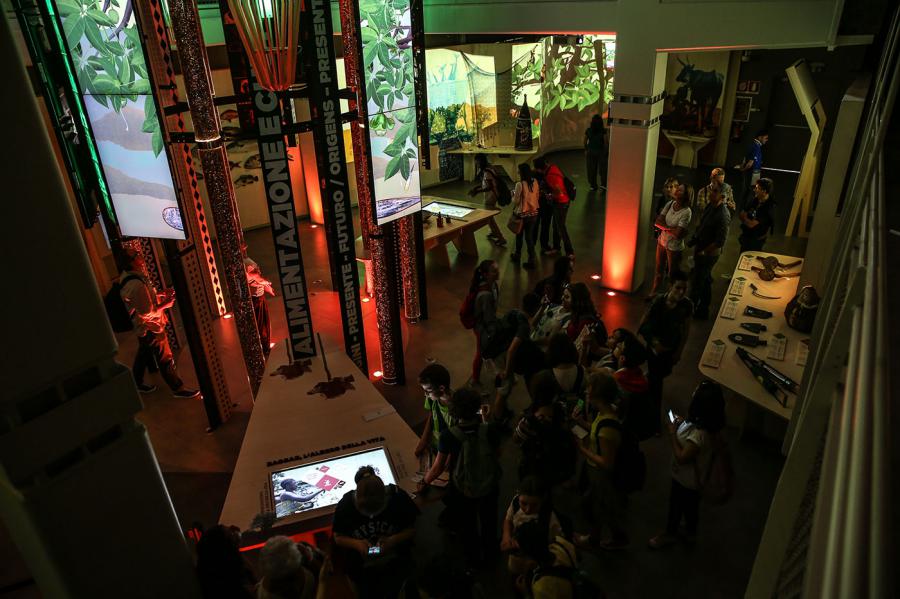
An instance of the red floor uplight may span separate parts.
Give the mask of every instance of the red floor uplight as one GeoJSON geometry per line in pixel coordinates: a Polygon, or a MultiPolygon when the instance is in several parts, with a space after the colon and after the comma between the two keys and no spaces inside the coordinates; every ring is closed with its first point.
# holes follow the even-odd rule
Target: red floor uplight
{"type": "Polygon", "coordinates": [[[612,297],[616,295],[616,292],[614,291],[608,291],[607,294],[608,296],[612,297]]]}
{"type": "Polygon", "coordinates": [[[600,280],[601,278],[602,277],[598,274],[594,274],[589,277],[593,280],[600,280]]]}
{"type": "Polygon", "coordinates": [[[311,224],[310,227],[314,229],[318,227],[318,225],[316,224],[311,224]]]}
{"type": "Polygon", "coordinates": [[[381,378],[383,376],[383,372],[381,370],[377,370],[373,372],[373,377],[377,379],[377,378],[381,378]]]}
{"type": "Polygon", "coordinates": [[[370,298],[369,297],[365,297],[360,300],[364,303],[366,303],[370,302],[370,298]]]}
{"type": "Polygon", "coordinates": [[[229,319],[233,318],[233,314],[229,312],[229,313],[224,314],[223,318],[228,319],[229,319]]]}

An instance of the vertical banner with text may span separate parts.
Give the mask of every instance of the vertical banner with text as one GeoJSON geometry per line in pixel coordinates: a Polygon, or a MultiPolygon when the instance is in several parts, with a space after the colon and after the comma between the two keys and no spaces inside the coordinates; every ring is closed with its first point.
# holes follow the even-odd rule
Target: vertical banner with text
{"type": "Polygon", "coordinates": [[[364,373],[368,372],[359,294],[360,290],[355,250],[355,238],[349,193],[349,186],[343,135],[330,3],[323,0],[305,0],[301,30],[303,43],[304,72],[309,91],[310,108],[324,216],[329,246],[329,256],[333,282],[339,298],[346,354],[364,373]]]}
{"type": "Polygon", "coordinates": [[[295,212],[293,194],[279,100],[276,94],[259,86],[251,71],[250,78],[255,118],[258,126],[258,142],[260,153],[260,160],[278,271],[286,314],[290,342],[294,358],[316,356],[316,350],[305,273],[295,212]]]}

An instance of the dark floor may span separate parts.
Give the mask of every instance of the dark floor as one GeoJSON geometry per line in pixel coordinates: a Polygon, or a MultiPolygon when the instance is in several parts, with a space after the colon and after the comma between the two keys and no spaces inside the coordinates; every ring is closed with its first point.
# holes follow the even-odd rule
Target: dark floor
{"type": "MultiPolygon", "coordinates": [[[[784,423],[750,409],[742,429],[729,428],[737,476],[737,494],[728,505],[702,510],[699,542],[691,549],[676,547],[660,553],[647,549],[646,542],[664,523],[668,489],[669,446],[666,439],[653,439],[642,444],[648,459],[648,480],[645,489],[631,497],[628,518],[632,547],[616,554],[584,555],[581,567],[612,597],[737,597],[743,595],[782,462],[778,435],[783,433],[784,423]]],[[[248,416],[249,399],[238,398],[235,416],[216,431],[206,435],[201,403],[184,404],[155,394],[145,398],[147,408],[139,418],[147,425],[176,509],[186,529],[196,522],[209,525],[217,520],[248,416]]],[[[476,261],[456,255],[452,246],[450,270],[427,261],[429,320],[404,328],[406,370],[410,381],[425,364],[434,359],[448,366],[455,384],[462,384],[469,377],[474,336],[459,325],[458,309],[476,261]]],[[[636,293],[611,295],[589,276],[600,271],[604,220],[604,199],[581,191],[569,214],[569,226],[577,256],[573,280],[587,282],[608,329],[621,326],[635,328],[644,310],[646,287],[636,293]]],[[[336,296],[329,289],[323,229],[302,224],[304,262],[311,285],[314,324],[332,348],[342,346],[336,296]]],[[[480,256],[496,258],[501,268],[501,311],[517,306],[522,294],[549,272],[553,258],[543,258],[543,268],[528,272],[509,262],[510,249],[495,248],[485,238],[486,230],[477,234],[480,256]]],[[[712,323],[704,322],[694,325],[682,360],[666,384],[665,399],[677,412],[685,413],[691,392],[701,378],[696,366],[712,323]]],[[[414,430],[420,430],[424,420],[421,390],[414,384],[392,387],[376,384],[414,430]]],[[[426,506],[419,533],[417,554],[422,560],[447,550],[453,556],[460,552],[451,539],[444,539],[435,521],[439,505],[426,506]]],[[[274,258],[269,231],[264,229],[246,233],[250,253],[265,272],[274,275],[274,258]]],[[[714,301],[717,306],[725,291],[725,279],[734,267],[738,250],[735,224],[725,252],[715,271],[714,301]]],[[[582,191],[587,189],[580,151],[552,156],[582,191]]],[[[505,469],[500,509],[504,510],[513,493],[516,447],[507,441],[503,458],[505,469]]],[[[503,563],[482,576],[490,598],[511,595],[503,563]]],[[[380,364],[374,326],[374,302],[364,303],[370,371],[380,364]]],[[[806,240],[773,236],[766,249],[782,254],[803,255],[806,240]]],[[[782,198],[777,221],[783,231],[787,217],[792,180],[775,180],[782,198]]],[[[272,300],[273,340],[284,337],[284,314],[278,299],[272,300]]],[[[428,194],[460,198],[469,185],[459,182],[428,190],[428,194]]],[[[582,522],[574,497],[561,496],[558,505],[582,522]]],[[[526,404],[521,383],[513,394],[512,407],[519,412],[526,404]]],[[[658,183],[671,173],[668,161],[659,161],[656,178],[658,183]]],[[[729,414],[740,414],[741,400],[729,396],[729,414]]],[[[707,168],[692,174],[698,183],[706,179],[707,168]]],[[[181,357],[182,369],[189,369],[186,357],[181,357]]]]}

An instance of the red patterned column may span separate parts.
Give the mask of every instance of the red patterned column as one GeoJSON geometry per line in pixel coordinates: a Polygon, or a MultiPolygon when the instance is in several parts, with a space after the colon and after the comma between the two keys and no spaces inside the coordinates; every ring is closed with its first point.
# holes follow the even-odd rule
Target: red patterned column
{"type": "Polygon", "coordinates": [[[234,193],[217,110],[214,104],[210,70],[200,28],[196,6],[192,0],[170,0],[169,5],[172,24],[178,46],[186,90],[208,194],[216,227],[218,243],[225,270],[228,291],[252,391],[255,396],[261,382],[265,367],[265,362],[250,296],[243,259],[243,236],[238,217],[234,193]]]}
{"type": "Polygon", "coordinates": [[[358,113],[357,119],[351,123],[351,130],[361,229],[372,259],[377,321],[382,365],[382,381],[387,384],[403,383],[405,377],[403,359],[402,333],[399,315],[399,299],[391,285],[388,270],[388,252],[390,248],[386,236],[391,234],[387,227],[376,226],[371,184],[372,180],[371,163],[364,131],[360,124],[366,120],[366,105],[358,100],[361,92],[359,78],[361,71],[360,67],[359,22],[358,5],[354,0],[340,0],[341,30],[347,85],[357,96],[350,101],[350,110],[356,109],[358,113]]]}
{"type": "Polygon", "coordinates": [[[417,323],[421,315],[419,296],[419,289],[415,234],[415,219],[410,215],[398,220],[397,225],[397,239],[402,281],[405,315],[408,322],[417,323]]]}

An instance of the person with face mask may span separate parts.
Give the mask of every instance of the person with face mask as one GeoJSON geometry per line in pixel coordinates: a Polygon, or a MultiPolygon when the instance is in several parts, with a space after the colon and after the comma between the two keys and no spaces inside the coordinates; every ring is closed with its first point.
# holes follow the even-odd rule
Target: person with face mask
{"type": "Polygon", "coordinates": [[[411,552],[416,520],[420,512],[407,493],[393,484],[385,485],[372,466],[363,466],[355,476],[356,489],[345,494],[336,507],[332,526],[335,544],[346,555],[348,575],[358,584],[362,597],[393,596],[398,590],[411,566],[411,552]]]}

